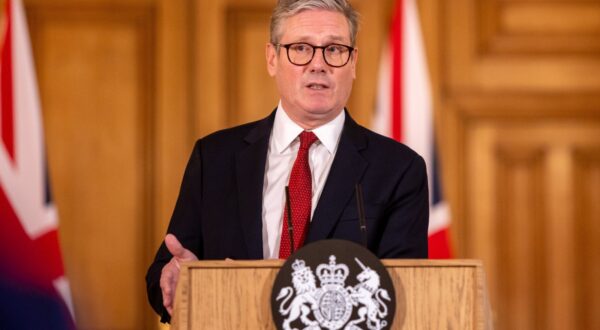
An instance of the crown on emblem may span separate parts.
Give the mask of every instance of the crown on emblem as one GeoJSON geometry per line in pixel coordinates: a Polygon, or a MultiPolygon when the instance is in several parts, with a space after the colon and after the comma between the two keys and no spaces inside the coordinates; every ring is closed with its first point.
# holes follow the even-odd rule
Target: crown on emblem
{"type": "Polygon", "coordinates": [[[321,282],[321,285],[326,285],[330,284],[343,286],[347,277],[349,273],[349,270],[347,266],[343,264],[337,265],[336,262],[336,258],[333,254],[329,258],[329,264],[321,264],[316,268],[316,274],[319,278],[321,282]]]}
{"type": "Polygon", "coordinates": [[[298,275],[308,272],[306,271],[310,272],[310,267],[306,267],[306,265],[304,261],[299,259],[296,259],[292,264],[293,273],[291,274],[295,275],[298,274],[298,275]]]}

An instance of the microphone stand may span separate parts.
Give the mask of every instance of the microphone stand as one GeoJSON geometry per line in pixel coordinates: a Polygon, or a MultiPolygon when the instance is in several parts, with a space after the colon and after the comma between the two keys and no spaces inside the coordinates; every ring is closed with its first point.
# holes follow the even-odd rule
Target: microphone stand
{"type": "Polygon", "coordinates": [[[367,239],[366,216],[365,218],[364,203],[363,198],[362,187],[360,183],[355,185],[355,191],[359,221],[360,228],[362,241],[364,247],[368,249],[367,239]]]}
{"type": "Polygon", "coordinates": [[[288,231],[290,239],[290,246],[291,244],[290,254],[292,254],[295,252],[295,248],[293,232],[292,217],[291,207],[290,200],[289,188],[287,185],[285,188],[286,203],[287,219],[288,231]]]}

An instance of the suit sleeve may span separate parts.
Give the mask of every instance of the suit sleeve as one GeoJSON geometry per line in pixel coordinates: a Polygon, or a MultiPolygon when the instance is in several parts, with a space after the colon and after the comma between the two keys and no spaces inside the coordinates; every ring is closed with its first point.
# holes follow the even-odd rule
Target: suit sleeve
{"type": "Polygon", "coordinates": [[[381,258],[428,258],[428,239],[427,235],[429,220],[429,198],[426,166],[422,157],[416,155],[401,176],[395,187],[393,197],[387,212],[387,222],[382,234],[377,254],[381,258]]]}
{"type": "MultiPolygon", "coordinates": [[[[183,246],[191,251],[200,259],[202,259],[202,233],[200,211],[202,197],[201,144],[199,140],[194,147],[193,151],[186,168],[176,204],[167,232],[176,236],[183,246]]],[[[148,269],[146,277],[147,293],[149,301],[154,310],[161,316],[161,322],[170,322],[170,317],[163,305],[161,288],[160,287],[160,278],[162,269],[170,260],[172,256],[166,247],[163,240],[157,252],[154,260],[148,269]]]]}

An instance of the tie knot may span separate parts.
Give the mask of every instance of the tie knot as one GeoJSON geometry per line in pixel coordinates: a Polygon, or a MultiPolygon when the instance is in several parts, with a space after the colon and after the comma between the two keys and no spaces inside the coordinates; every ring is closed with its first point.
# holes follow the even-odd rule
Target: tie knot
{"type": "Polygon", "coordinates": [[[318,139],[314,133],[308,131],[304,131],[299,135],[300,139],[300,148],[303,149],[308,149],[314,142],[318,140],[318,139]]]}

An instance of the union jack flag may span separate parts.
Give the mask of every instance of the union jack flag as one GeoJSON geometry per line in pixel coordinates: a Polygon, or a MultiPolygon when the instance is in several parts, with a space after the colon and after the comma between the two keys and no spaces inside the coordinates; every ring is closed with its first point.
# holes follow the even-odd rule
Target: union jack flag
{"type": "Polygon", "coordinates": [[[57,233],[57,212],[50,193],[39,97],[28,32],[23,6],[20,0],[7,0],[5,14],[5,33],[2,47],[0,67],[0,298],[0,329],[74,329],[69,288],[64,271],[57,233]]]}
{"type": "Polygon", "coordinates": [[[380,67],[377,107],[373,122],[374,129],[382,134],[404,143],[420,154],[425,160],[428,170],[430,198],[429,253],[429,258],[449,258],[451,254],[449,239],[450,210],[443,198],[439,177],[437,152],[435,144],[431,89],[416,0],[397,0],[391,24],[389,43],[385,46],[380,67]]]}

